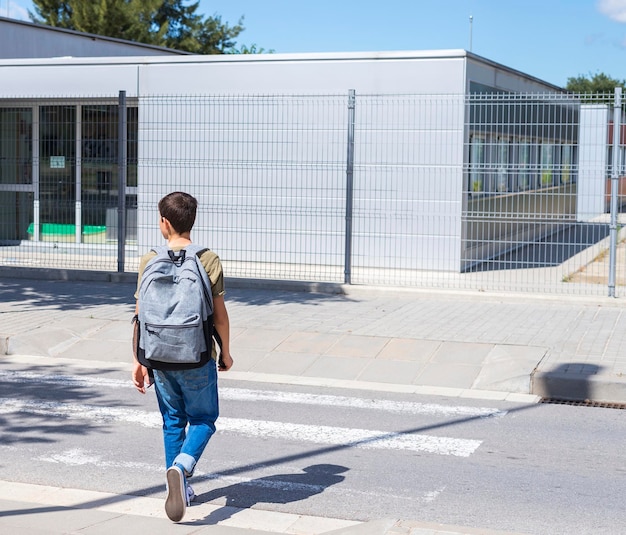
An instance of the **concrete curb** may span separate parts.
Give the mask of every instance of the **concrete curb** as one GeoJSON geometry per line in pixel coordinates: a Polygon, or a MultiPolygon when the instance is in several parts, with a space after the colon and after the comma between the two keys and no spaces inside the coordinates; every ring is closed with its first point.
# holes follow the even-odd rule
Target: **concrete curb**
{"type": "Polygon", "coordinates": [[[536,371],[531,377],[531,393],[540,397],[558,400],[584,402],[592,401],[598,403],[626,404],[626,376],[622,375],[607,373],[594,374],[592,373],[586,374],[578,372],[574,373],[563,371],[536,371]]]}
{"type": "Polygon", "coordinates": [[[124,273],[69,269],[16,267],[4,266],[0,266],[0,277],[19,279],[28,279],[52,281],[83,281],[104,282],[127,283],[136,283],[137,279],[137,273],[124,273]]]}

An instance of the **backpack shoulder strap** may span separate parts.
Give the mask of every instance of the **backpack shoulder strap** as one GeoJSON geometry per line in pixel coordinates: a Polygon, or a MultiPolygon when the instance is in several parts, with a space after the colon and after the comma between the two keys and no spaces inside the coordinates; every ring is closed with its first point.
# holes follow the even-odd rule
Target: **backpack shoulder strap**
{"type": "Polygon", "coordinates": [[[150,251],[154,253],[155,253],[155,257],[153,259],[159,256],[163,256],[163,255],[167,256],[167,252],[170,248],[166,245],[159,245],[161,246],[156,246],[151,248],[150,251]]]}
{"type": "MultiPolygon", "coordinates": [[[[209,248],[194,244],[190,244],[180,249],[186,251],[188,255],[194,254],[197,256],[199,256],[206,251],[210,249],[209,248]]],[[[151,247],[151,251],[155,252],[157,256],[161,254],[166,255],[171,248],[167,245],[160,245],[160,246],[151,247]]]]}
{"type": "Polygon", "coordinates": [[[212,298],[211,281],[205,268],[200,259],[201,254],[209,250],[209,248],[194,244],[190,244],[183,248],[186,252],[186,258],[195,257],[196,265],[201,278],[207,301],[209,304],[212,311],[213,309],[212,298]]]}
{"type": "Polygon", "coordinates": [[[206,247],[201,246],[196,244],[189,244],[188,246],[184,247],[184,250],[186,250],[188,254],[193,254],[199,257],[200,255],[209,249],[206,247]]]}

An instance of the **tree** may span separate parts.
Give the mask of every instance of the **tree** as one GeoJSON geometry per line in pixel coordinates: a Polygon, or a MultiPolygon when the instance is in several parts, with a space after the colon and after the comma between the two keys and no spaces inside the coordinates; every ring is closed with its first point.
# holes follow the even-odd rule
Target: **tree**
{"type": "Polygon", "coordinates": [[[204,51],[199,48],[197,44],[197,35],[203,22],[201,16],[195,13],[198,7],[198,2],[185,6],[183,0],[156,0],[156,10],[153,21],[153,26],[158,28],[157,32],[165,47],[197,53],[211,53],[211,51],[204,51]]]}
{"type": "Polygon", "coordinates": [[[187,51],[198,54],[218,54],[237,52],[235,40],[244,29],[242,16],[236,26],[230,26],[217,15],[204,18],[196,12],[198,8],[199,2],[189,3],[184,0],[33,0],[35,13],[29,12],[31,19],[35,22],[57,27],[187,51]]]}
{"type": "Polygon", "coordinates": [[[92,2],[87,1],[79,2],[67,2],[69,9],[69,21],[72,29],[83,32],[136,41],[151,44],[159,44],[159,29],[156,29],[152,20],[154,12],[160,2],[153,0],[97,0],[92,2]]]}
{"type": "Polygon", "coordinates": [[[239,47],[241,48],[235,49],[231,49],[228,53],[235,54],[262,54],[266,53],[271,54],[275,53],[274,49],[265,50],[263,47],[259,47],[255,44],[248,46],[244,44],[239,47]]]}
{"type": "Polygon", "coordinates": [[[72,11],[68,2],[57,0],[34,0],[33,3],[37,14],[40,18],[29,11],[29,15],[34,22],[67,29],[71,29],[71,20],[72,11]]]}
{"type": "Polygon", "coordinates": [[[587,77],[582,75],[568,78],[566,89],[569,91],[576,93],[592,93],[596,94],[603,93],[608,93],[613,94],[616,87],[626,88],[626,81],[621,81],[613,78],[603,73],[599,73],[592,76],[591,74],[587,77]]]}
{"type": "Polygon", "coordinates": [[[244,29],[242,16],[235,27],[229,27],[227,23],[223,23],[219,14],[212,17],[208,17],[202,23],[195,37],[198,44],[198,49],[202,51],[197,53],[210,54],[223,54],[235,51],[236,42],[234,40],[244,29]]]}

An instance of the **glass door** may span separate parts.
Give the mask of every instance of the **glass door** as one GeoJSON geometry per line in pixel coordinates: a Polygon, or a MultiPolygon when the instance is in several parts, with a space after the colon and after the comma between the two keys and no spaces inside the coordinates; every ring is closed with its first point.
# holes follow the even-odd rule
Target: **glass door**
{"type": "Polygon", "coordinates": [[[76,183],[76,107],[71,105],[40,106],[39,121],[39,192],[41,228],[40,237],[41,241],[72,242],[76,241],[75,215],[76,183]]]}
{"type": "MultiPolygon", "coordinates": [[[[82,241],[88,243],[117,243],[118,233],[119,163],[118,159],[119,141],[119,112],[118,105],[106,104],[91,104],[81,106],[81,163],[82,241]]],[[[127,191],[120,193],[126,196],[127,213],[126,218],[127,231],[126,236],[127,241],[136,240],[136,194],[129,194],[128,188],[136,189],[137,181],[137,107],[127,107],[127,191]]]]}

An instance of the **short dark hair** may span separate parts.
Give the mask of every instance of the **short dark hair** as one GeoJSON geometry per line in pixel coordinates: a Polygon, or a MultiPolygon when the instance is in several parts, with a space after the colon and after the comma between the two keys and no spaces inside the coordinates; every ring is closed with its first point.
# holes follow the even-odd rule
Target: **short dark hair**
{"type": "Polygon", "coordinates": [[[181,234],[187,232],[191,231],[195,221],[198,201],[192,196],[183,192],[172,192],[161,199],[158,204],[158,208],[160,215],[168,220],[175,231],[181,234]]]}

